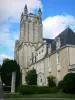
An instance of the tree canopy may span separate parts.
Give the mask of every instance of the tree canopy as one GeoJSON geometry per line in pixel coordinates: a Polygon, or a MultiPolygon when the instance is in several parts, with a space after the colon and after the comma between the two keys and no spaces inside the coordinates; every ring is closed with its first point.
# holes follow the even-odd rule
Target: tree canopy
{"type": "Polygon", "coordinates": [[[16,72],[16,85],[17,87],[20,83],[21,79],[20,68],[16,61],[14,60],[10,60],[6,59],[5,61],[4,59],[1,69],[1,74],[2,82],[7,86],[11,86],[12,72],[16,72]]]}

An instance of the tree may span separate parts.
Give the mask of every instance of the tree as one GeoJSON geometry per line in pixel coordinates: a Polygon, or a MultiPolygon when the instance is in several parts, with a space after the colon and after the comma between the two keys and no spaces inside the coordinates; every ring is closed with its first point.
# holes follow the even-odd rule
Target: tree
{"type": "Polygon", "coordinates": [[[0,64],[0,70],[2,66],[0,64]]]}
{"type": "Polygon", "coordinates": [[[68,73],[68,74],[64,76],[63,80],[62,89],[64,92],[73,93],[75,93],[75,73],[68,73]]]}
{"type": "Polygon", "coordinates": [[[1,72],[2,82],[7,86],[11,86],[12,72],[16,72],[16,88],[20,83],[21,79],[20,68],[16,61],[14,60],[4,60],[2,65],[1,72]]]}
{"type": "Polygon", "coordinates": [[[3,61],[4,64],[7,60],[8,61],[10,60],[8,58],[4,58],[3,61]]]}
{"type": "Polygon", "coordinates": [[[55,87],[56,85],[56,78],[53,76],[48,76],[47,78],[48,82],[48,86],[51,87],[55,87]]]}
{"type": "Polygon", "coordinates": [[[27,76],[25,77],[26,81],[27,84],[30,85],[37,85],[37,76],[36,71],[37,70],[33,69],[27,72],[27,76]]]}

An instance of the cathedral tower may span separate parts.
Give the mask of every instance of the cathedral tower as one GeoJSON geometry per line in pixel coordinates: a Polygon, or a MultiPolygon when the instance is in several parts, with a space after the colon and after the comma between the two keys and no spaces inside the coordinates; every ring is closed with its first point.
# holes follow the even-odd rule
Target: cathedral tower
{"type": "MultiPolygon", "coordinates": [[[[19,63],[22,74],[22,84],[25,84],[25,78],[26,72],[28,68],[29,62],[30,64],[30,60],[32,57],[32,52],[35,51],[36,44],[40,41],[42,41],[42,13],[40,8],[39,7],[38,14],[39,15],[36,15],[32,13],[28,13],[28,10],[27,5],[25,5],[24,10],[24,12],[22,12],[20,20],[20,40],[17,40],[15,44],[15,59],[17,62],[18,63],[19,63]]],[[[35,58],[35,55],[34,56],[35,58]]]]}
{"type": "Polygon", "coordinates": [[[37,43],[37,42],[42,40],[42,13],[40,8],[39,7],[38,15],[36,15],[32,13],[29,13],[28,15],[28,9],[26,4],[24,10],[24,15],[23,12],[21,16],[20,27],[20,38],[21,42],[25,41],[23,42],[28,42],[37,43]]]}

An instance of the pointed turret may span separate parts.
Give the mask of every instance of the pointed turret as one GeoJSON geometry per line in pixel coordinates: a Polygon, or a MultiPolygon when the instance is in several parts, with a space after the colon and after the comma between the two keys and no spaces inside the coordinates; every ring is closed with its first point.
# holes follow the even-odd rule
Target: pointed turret
{"type": "Polygon", "coordinates": [[[23,17],[23,11],[21,16],[23,17]]]}
{"type": "Polygon", "coordinates": [[[27,5],[25,3],[25,9],[27,9],[27,5]]]}
{"type": "Polygon", "coordinates": [[[41,19],[42,15],[42,12],[40,7],[38,11],[38,15],[41,19]]]}
{"type": "Polygon", "coordinates": [[[38,11],[41,12],[41,8],[40,7],[38,11]]]}
{"type": "Polygon", "coordinates": [[[22,20],[24,13],[23,15],[23,11],[21,15],[21,20],[22,20]]]}
{"type": "Polygon", "coordinates": [[[24,14],[28,14],[28,11],[26,3],[24,9],[24,14]]]}

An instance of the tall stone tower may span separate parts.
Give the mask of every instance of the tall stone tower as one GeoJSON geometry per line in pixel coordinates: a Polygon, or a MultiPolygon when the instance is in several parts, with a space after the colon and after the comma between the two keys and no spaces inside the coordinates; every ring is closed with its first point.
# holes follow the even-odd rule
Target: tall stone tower
{"type": "Polygon", "coordinates": [[[36,15],[32,13],[28,13],[28,10],[27,5],[25,5],[24,10],[24,12],[22,12],[20,22],[20,40],[17,40],[15,44],[15,59],[17,62],[18,63],[19,63],[22,74],[22,84],[25,84],[25,78],[26,72],[28,68],[28,66],[30,62],[30,60],[32,56],[32,52],[35,51],[35,47],[38,42],[43,40],[41,39],[43,38],[42,35],[42,13],[40,8],[39,7],[38,14],[39,15],[36,15]]]}

